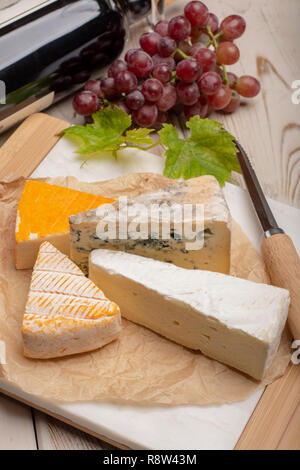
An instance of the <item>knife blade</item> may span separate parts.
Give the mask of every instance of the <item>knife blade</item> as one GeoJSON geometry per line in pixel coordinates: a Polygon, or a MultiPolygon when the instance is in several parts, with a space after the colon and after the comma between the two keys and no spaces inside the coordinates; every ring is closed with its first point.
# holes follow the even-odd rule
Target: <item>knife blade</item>
{"type": "Polygon", "coordinates": [[[240,143],[235,140],[233,140],[238,150],[237,155],[244,179],[254,206],[254,207],[259,219],[266,237],[276,234],[285,232],[278,225],[267,201],[259,182],[255,172],[247,155],[240,143]]]}
{"type": "Polygon", "coordinates": [[[288,323],[292,334],[295,340],[300,340],[300,261],[297,252],[291,239],[278,225],[266,199],[255,172],[245,151],[239,142],[233,140],[238,150],[237,155],[244,179],[247,187],[254,207],[259,219],[264,232],[262,244],[262,253],[266,267],[269,273],[272,284],[279,287],[289,290],[291,300],[288,317],[288,323]]]}

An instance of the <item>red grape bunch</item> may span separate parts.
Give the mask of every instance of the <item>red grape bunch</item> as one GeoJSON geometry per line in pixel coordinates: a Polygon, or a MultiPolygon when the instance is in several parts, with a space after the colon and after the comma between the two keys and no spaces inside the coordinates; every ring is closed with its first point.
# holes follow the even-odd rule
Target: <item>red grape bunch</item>
{"type": "Polygon", "coordinates": [[[115,60],[110,67],[106,78],[100,80],[89,80],[83,90],[74,97],[73,105],[77,113],[88,116],[102,107],[115,104],[132,116],[135,123],[142,127],[152,127],[159,128],[168,118],[168,112],[184,112],[187,119],[195,115],[205,118],[214,110],[220,110],[229,114],[239,108],[241,97],[252,98],[260,92],[260,82],[255,78],[248,75],[237,77],[234,73],[228,72],[226,66],[234,64],[239,60],[240,52],[238,46],[233,42],[245,32],[246,22],[242,17],[234,14],[226,17],[221,23],[214,13],[210,13],[207,7],[200,1],[191,1],[185,7],[184,14],[173,18],[169,21],[163,20],[156,24],[153,31],[144,33],[140,38],[140,48],[127,50],[124,60],[115,60]]]}

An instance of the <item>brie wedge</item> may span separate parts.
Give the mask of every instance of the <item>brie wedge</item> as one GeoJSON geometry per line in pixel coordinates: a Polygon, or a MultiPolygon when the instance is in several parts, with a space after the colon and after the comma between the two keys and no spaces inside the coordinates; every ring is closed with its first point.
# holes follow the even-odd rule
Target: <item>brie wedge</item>
{"type": "Polygon", "coordinates": [[[121,321],[119,307],[113,302],[107,299],[103,293],[94,283],[87,279],[75,264],[48,242],[44,242],[41,246],[33,271],[30,288],[26,304],[22,330],[24,345],[24,356],[41,359],[57,357],[94,350],[105,345],[118,337],[121,329],[121,321]]]}
{"type": "Polygon", "coordinates": [[[156,191],[147,193],[125,201],[119,201],[112,204],[106,204],[96,209],[70,216],[70,257],[84,272],[88,273],[88,257],[91,250],[99,248],[129,252],[135,254],[167,262],[189,269],[205,269],[228,274],[230,266],[230,242],[231,238],[230,215],[221,189],[216,179],[212,176],[205,175],[172,185],[156,191]],[[194,245],[192,246],[190,235],[187,230],[189,226],[194,233],[194,245]],[[164,231],[168,225],[170,229],[168,235],[164,231]],[[107,227],[112,227],[111,234],[107,232],[107,227]]]}
{"type": "Polygon", "coordinates": [[[197,350],[210,357],[235,368],[257,379],[261,379],[275,356],[287,317],[289,302],[289,292],[279,288],[209,271],[189,270],[159,261],[121,252],[105,250],[95,250],[90,254],[89,277],[97,285],[101,285],[105,294],[117,302],[120,307],[122,316],[184,346],[197,350]]]}

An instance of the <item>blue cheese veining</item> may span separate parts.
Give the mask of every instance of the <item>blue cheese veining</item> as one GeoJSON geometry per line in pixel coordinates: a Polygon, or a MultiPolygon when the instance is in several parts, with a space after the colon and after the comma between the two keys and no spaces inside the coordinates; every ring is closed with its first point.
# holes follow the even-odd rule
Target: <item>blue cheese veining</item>
{"type": "Polygon", "coordinates": [[[74,215],[70,217],[70,257],[86,274],[88,271],[88,257],[90,252],[95,249],[103,248],[116,251],[123,251],[150,258],[170,263],[189,269],[205,269],[225,273],[229,273],[230,263],[230,241],[231,237],[230,214],[221,189],[216,179],[212,176],[205,175],[172,185],[156,191],[147,193],[128,200],[126,208],[129,214],[126,235],[122,224],[123,210],[121,202],[103,205],[99,209],[95,209],[74,215]],[[183,218],[183,224],[190,224],[194,231],[198,249],[191,248],[191,240],[182,229],[171,214],[169,237],[165,238],[161,236],[168,219],[163,208],[177,206],[194,208],[190,211],[182,210],[183,218]],[[116,220],[116,232],[113,236],[108,238],[104,227],[116,220]],[[142,225],[147,228],[147,236],[137,238],[136,231],[131,229],[132,225],[136,227],[142,225]],[[158,212],[153,216],[152,206],[160,206],[158,212]],[[201,217],[195,208],[202,207],[201,217]],[[157,232],[153,231],[153,223],[158,225],[157,232]]]}

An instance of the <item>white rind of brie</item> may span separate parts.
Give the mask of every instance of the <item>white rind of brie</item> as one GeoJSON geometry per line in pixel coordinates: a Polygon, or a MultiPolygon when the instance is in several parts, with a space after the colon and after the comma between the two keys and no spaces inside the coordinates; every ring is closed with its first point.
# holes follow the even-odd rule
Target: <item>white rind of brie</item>
{"type": "Polygon", "coordinates": [[[100,249],[91,252],[89,266],[89,277],[96,285],[100,285],[106,295],[120,306],[122,316],[134,322],[144,326],[182,345],[202,352],[210,357],[233,367],[259,380],[263,377],[275,356],[287,317],[290,297],[287,290],[209,271],[184,269],[170,264],[127,253],[100,249]]]}

